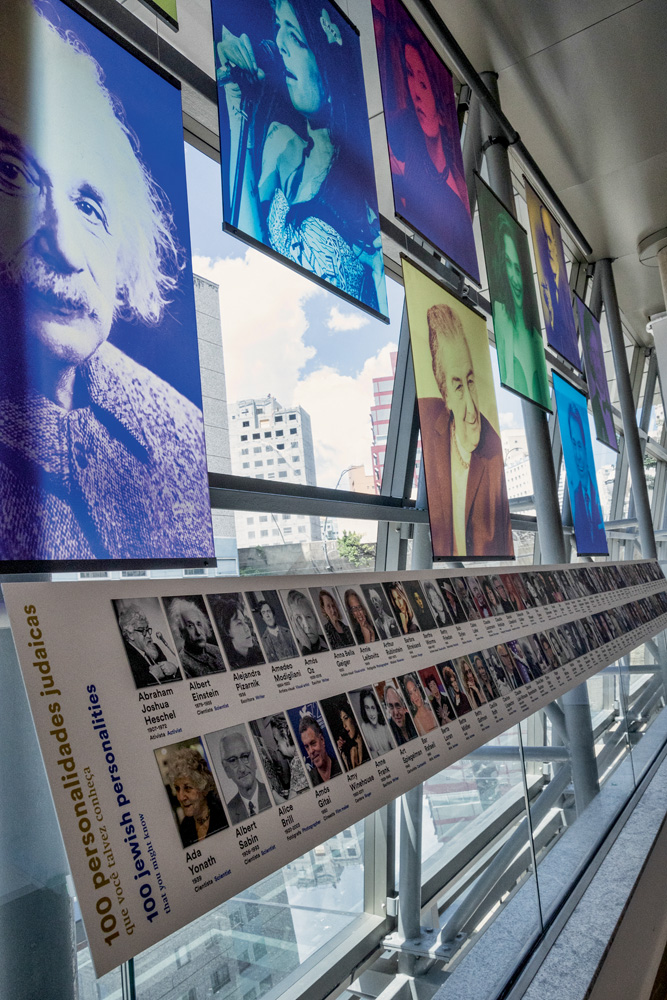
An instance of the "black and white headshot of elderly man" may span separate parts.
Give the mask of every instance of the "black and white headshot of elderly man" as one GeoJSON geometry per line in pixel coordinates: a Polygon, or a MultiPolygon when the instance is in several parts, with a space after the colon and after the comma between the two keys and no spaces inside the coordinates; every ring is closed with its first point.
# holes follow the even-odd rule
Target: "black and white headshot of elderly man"
{"type": "Polygon", "coordinates": [[[180,96],[168,83],[57,0],[40,5],[40,0],[2,0],[0,7],[0,339],[4,358],[0,378],[0,560],[127,558],[199,558],[213,556],[193,295],[187,251],[187,226],[175,224],[176,205],[183,220],[185,200],[180,96]],[[161,96],[149,121],[151,133],[135,131],[129,108],[104,83],[111,75],[138,104],[161,96]],[[142,358],[161,359],[161,377],[113,344],[115,327],[122,327],[142,358]],[[167,323],[179,324],[180,346],[171,359],[162,337],[167,323]],[[193,370],[187,397],[171,385],[173,371],[193,370]],[[161,161],[152,153],[152,172],[145,157],[145,146],[161,149],[161,161]],[[156,169],[170,184],[166,193],[153,178],[156,169]]]}
{"type": "Polygon", "coordinates": [[[189,678],[195,678],[226,670],[222,655],[214,634],[210,619],[201,596],[197,595],[185,597],[167,597],[163,598],[171,631],[185,675],[189,678]]]}

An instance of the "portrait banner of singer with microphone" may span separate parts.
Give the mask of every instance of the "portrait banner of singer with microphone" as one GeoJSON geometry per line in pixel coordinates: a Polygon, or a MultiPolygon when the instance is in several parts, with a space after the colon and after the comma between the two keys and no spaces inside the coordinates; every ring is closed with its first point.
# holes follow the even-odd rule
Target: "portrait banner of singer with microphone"
{"type": "Polygon", "coordinates": [[[84,570],[93,560],[198,560],[214,558],[209,498],[186,192],[181,102],[178,88],[59,0],[2,0],[0,7],[0,334],[3,362],[0,378],[0,564],[68,563],[84,570]]]}
{"type": "Polygon", "coordinates": [[[212,0],[220,125],[224,229],[267,251],[380,318],[387,319],[387,298],[370,135],[358,32],[331,0],[249,0],[212,0]]]}

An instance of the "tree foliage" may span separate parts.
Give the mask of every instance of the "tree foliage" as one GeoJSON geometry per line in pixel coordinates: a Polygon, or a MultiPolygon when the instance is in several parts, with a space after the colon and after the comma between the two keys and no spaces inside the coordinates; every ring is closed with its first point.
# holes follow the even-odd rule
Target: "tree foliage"
{"type": "Polygon", "coordinates": [[[362,537],[360,533],[351,531],[343,531],[342,536],[338,539],[337,544],[338,553],[340,557],[348,562],[355,567],[364,567],[373,565],[375,558],[375,545],[371,543],[366,543],[362,541],[362,537]]]}

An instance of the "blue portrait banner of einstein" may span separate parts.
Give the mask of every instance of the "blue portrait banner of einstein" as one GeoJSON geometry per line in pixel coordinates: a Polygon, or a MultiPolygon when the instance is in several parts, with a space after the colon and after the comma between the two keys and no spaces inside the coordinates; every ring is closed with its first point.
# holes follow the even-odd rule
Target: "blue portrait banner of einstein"
{"type": "Polygon", "coordinates": [[[0,564],[91,563],[97,560],[209,560],[214,554],[207,476],[193,282],[191,273],[180,89],[59,0],[4,0],[0,8],[0,333],[4,358],[0,378],[0,564]]]}
{"type": "Polygon", "coordinates": [[[336,5],[328,0],[212,0],[220,129],[224,229],[277,258],[386,322],[388,307],[369,124],[358,32],[336,5]]]}

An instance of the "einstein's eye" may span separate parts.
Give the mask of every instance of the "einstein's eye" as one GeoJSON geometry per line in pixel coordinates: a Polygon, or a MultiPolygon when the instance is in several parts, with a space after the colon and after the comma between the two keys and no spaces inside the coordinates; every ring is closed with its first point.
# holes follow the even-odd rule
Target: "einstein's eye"
{"type": "Polygon", "coordinates": [[[108,233],[108,223],[106,215],[99,202],[95,199],[88,196],[81,196],[76,201],[76,205],[80,212],[94,225],[100,224],[108,233]]]}

